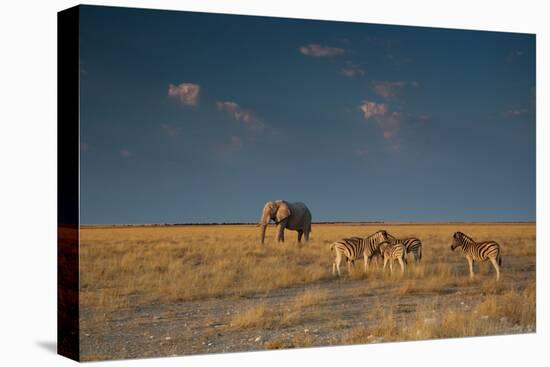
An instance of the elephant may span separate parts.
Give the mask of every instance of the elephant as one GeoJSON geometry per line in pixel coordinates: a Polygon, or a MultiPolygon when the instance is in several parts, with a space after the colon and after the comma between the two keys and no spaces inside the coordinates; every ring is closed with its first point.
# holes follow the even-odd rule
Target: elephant
{"type": "Polygon", "coordinates": [[[312,217],[309,209],[304,203],[300,202],[289,203],[283,200],[275,200],[266,203],[263,209],[259,224],[261,228],[261,243],[264,244],[266,228],[270,220],[273,220],[277,225],[277,242],[284,242],[284,231],[285,229],[293,230],[298,232],[298,242],[301,242],[302,236],[303,234],[307,242],[311,231],[311,223],[312,217]]]}

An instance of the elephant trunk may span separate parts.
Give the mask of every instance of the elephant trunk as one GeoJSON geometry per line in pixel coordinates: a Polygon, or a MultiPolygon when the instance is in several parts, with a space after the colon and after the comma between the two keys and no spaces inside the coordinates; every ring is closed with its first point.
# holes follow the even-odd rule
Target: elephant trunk
{"type": "Polygon", "coordinates": [[[266,229],[270,218],[269,217],[269,212],[266,212],[264,209],[264,212],[260,220],[261,234],[261,244],[264,244],[266,229]]]}
{"type": "Polygon", "coordinates": [[[267,223],[264,223],[260,225],[261,227],[261,244],[264,244],[265,236],[267,225],[267,223]]]}

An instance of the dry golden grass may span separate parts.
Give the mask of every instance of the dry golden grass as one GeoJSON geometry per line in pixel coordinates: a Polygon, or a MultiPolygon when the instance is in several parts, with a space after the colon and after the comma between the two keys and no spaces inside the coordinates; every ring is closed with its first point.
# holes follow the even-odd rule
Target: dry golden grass
{"type": "Polygon", "coordinates": [[[327,314],[319,311],[314,307],[324,302],[327,298],[327,291],[316,289],[309,289],[295,297],[285,304],[269,309],[268,305],[264,303],[256,304],[244,310],[233,315],[229,324],[229,329],[236,330],[240,329],[259,328],[268,329],[277,326],[287,327],[314,320],[319,321],[325,320],[331,313],[327,314]]]}
{"type": "Polygon", "coordinates": [[[233,296],[244,296],[298,284],[311,283],[328,278],[329,248],[322,243],[313,241],[306,246],[295,246],[292,242],[282,245],[273,244],[261,246],[258,239],[260,231],[254,226],[191,226],[179,227],[94,228],[83,229],[81,233],[81,301],[86,306],[104,308],[117,308],[126,307],[134,300],[144,303],[179,302],[210,297],[233,296]]]}
{"type": "Polygon", "coordinates": [[[270,350],[279,349],[301,348],[310,347],[314,345],[314,339],[311,335],[305,334],[300,334],[287,338],[280,338],[268,341],[264,343],[265,348],[270,350]]]}
{"type": "Polygon", "coordinates": [[[417,340],[471,336],[496,335],[505,331],[526,332],[535,330],[535,285],[530,285],[521,292],[511,289],[501,294],[489,294],[485,296],[483,301],[473,308],[469,309],[453,309],[445,313],[435,312],[434,305],[426,305],[418,307],[414,313],[405,317],[396,312],[396,306],[383,306],[375,308],[376,312],[369,318],[371,326],[353,328],[342,336],[342,343],[353,344],[388,341],[417,340]]]}
{"type": "Polygon", "coordinates": [[[268,310],[266,305],[262,303],[251,307],[247,309],[242,312],[235,314],[231,320],[230,327],[236,329],[242,329],[259,327],[266,328],[270,327],[273,323],[273,316],[268,313],[268,310]]]}
{"type": "Polygon", "coordinates": [[[309,289],[300,295],[295,299],[295,307],[301,309],[308,307],[317,305],[323,302],[328,298],[328,294],[326,290],[318,289],[309,289]]]}
{"type": "MultiPolygon", "coordinates": [[[[141,305],[163,305],[215,298],[222,300],[242,298],[249,306],[229,317],[227,330],[289,328],[309,322],[333,323],[338,330],[347,330],[340,339],[345,343],[361,343],[379,340],[403,340],[491,334],[512,330],[535,330],[535,278],[528,279],[529,286],[515,287],[525,271],[533,275],[536,250],[534,224],[402,224],[365,225],[314,225],[312,239],[308,244],[296,245],[296,233],[287,232],[287,243],[277,244],[272,239],[262,246],[259,242],[259,228],[251,225],[143,227],[115,228],[86,228],[81,230],[80,266],[81,308],[97,314],[104,314],[141,305]],[[365,236],[384,228],[397,237],[416,236],[423,242],[423,259],[416,265],[411,255],[404,275],[383,273],[380,261],[364,275],[362,260],[357,261],[350,278],[344,266],[342,280],[332,276],[333,255],[328,248],[331,242],[346,236],[365,236]],[[469,279],[467,263],[462,254],[450,250],[451,236],[456,231],[462,231],[477,240],[495,240],[501,244],[503,261],[502,280],[497,284],[492,266],[488,263],[475,265],[476,278],[469,279]],[[359,285],[350,291],[349,296],[361,300],[373,295],[383,294],[381,304],[371,307],[377,311],[367,316],[368,325],[350,330],[348,320],[343,320],[326,305],[333,297],[325,287],[338,285],[340,281],[355,282],[359,285]],[[422,305],[422,297],[440,297],[443,302],[450,294],[454,300],[469,296],[476,300],[468,312],[453,306],[448,313],[445,307],[438,309],[438,317],[433,316],[434,306],[422,305]],[[306,288],[293,298],[275,306],[264,301],[249,301],[250,296],[260,297],[274,290],[289,287],[306,288]],[[405,299],[417,305],[414,312],[404,313],[399,310],[399,302],[405,299]]],[[[266,348],[305,346],[315,344],[315,337],[306,335],[266,342],[266,348]]],[[[267,235],[274,236],[274,227],[269,227],[267,235]]],[[[338,304],[345,304],[347,299],[338,299],[338,304]]]]}

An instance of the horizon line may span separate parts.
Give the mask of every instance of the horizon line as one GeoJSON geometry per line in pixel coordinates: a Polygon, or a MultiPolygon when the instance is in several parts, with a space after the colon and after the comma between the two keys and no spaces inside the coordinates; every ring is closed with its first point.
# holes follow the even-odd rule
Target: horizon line
{"type": "MultiPolygon", "coordinates": [[[[536,224],[536,220],[533,221],[529,220],[494,221],[462,221],[458,220],[456,221],[326,221],[312,222],[312,225],[319,224],[319,225],[326,224],[386,224],[390,225],[411,224],[532,224],[536,224]]],[[[82,227],[149,227],[172,226],[194,226],[237,225],[253,225],[258,226],[259,222],[184,222],[182,223],[128,223],[120,224],[98,223],[95,224],[83,223],[78,224],[82,227]]],[[[268,223],[268,225],[275,225],[275,223],[268,223]]]]}

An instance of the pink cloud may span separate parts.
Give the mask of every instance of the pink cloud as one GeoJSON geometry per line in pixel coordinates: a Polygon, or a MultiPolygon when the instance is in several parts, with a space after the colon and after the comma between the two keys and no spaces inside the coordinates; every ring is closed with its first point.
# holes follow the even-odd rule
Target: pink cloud
{"type": "Polygon", "coordinates": [[[368,120],[370,118],[374,116],[384,116],[388,111],[387,105],[385,104],[377,103],[368,101],[364,101],[360,106],[361,111],[364,113],[364,117],[368,120]]]}
{"type": "Polygon", "coordinates": [[[400,112],[391,112],[386,104],[368,101],[364,101],[359,107],[363,113],[366,120],[373,118],[382,130],[384,139],[389,140],[394,139],[398,134],[401,127],[402,115],[400,112]]]}
{"type": "Polygon", "coordinates": [[[168,95],[174,98],[178,98],[182,104],[190,106],[195,106],[198,102],[200,90],[200,86],[196,84],[190,83],[182,83],[177,85],[170,84],[168,88],[168,95]]]}
{"type": "Polygon", "coordinates": [[[340,48],[324,46],[316,44],[310,44],[306,46],[301,46],[299,49],[300,53],[307,56],[314,57],[331,57],[339,55],[344,53],[345,51],[344,49],[340,48]]]}
{"type": "Polygon", "coordinates": [[[119,152],[120,156],[124,158],[126,158],[130,156],[132,154],[126,149],[121,149],[119,152]]]}
{"type": "Polygon", "coordinates": [[[380,96],[385,98],[389,98],[396,97],[404,88],[408,86],[417,87],[418,83],[415,81],[411,82],[401,81],[375,81],[374,86],[375,92],[380,96]]]}
{"type": "Polygon", "coordinates": [[[346,61],[346,65],[342,70],[342,74],[346,76],[347,77],[364,76],[366,73],[364,69],[363,69],[358,65],[350,61],[346,61]]]}
{"type": "Polygon", "coordinates": [[[226,101],[222,102],[217,102],[216,104],[218,109],[227,113],[235,120],[243,123],[247,127],[254,130],[263,128],[264,124],[258,119],[252,111],[243,109],[236,102],[230,101],[226,101]]]}
{"type": "Polygon", "coordinates": [[[398,112],[393,112],[386,117],[375,119],[383,131],[383,135],[385,139],[391,139],[395,137],[398,133],[400,129],[401,125],[401,120],[402,115],[398,112]]]}

